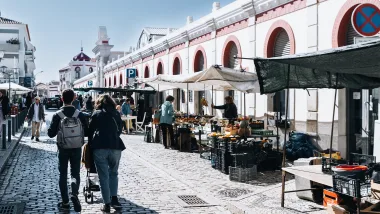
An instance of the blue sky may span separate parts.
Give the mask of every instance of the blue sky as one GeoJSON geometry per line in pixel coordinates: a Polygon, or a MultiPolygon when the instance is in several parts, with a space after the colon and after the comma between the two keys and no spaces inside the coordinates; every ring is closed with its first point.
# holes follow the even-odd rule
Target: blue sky
{"type": "MultiPolygon", "coordinates": [[[[140,33],[143,27],[180,27],[186,24],[186,16],[193,16],[195,20],[210,13],[212,9],[212,3],[216,0],[109,0],[105,1],[93,0],[0,0],[0,6],[1,16],[22,22],[28,24],[30,30],[32,42],[36,47],[36,72],[41,71],[45,72],[37,76],[37,81],[47,82],[54,79],[58,80],[58,70],[66,65],[72,58],[72,57],[80,52],[81,41],[83,41],[84,52],[91,57],[94,57],[92,50],[97,39],[98,26],[106,26],[111,44],[115,45],[114,50],[127,51],[131,45],[135,47],[140,33]]],[[[219,0],[222,7],[236,0],[219,0]]]]}

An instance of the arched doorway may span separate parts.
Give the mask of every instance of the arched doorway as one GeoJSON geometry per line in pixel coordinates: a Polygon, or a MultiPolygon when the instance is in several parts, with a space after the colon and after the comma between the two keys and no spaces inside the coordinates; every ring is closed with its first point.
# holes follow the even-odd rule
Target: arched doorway
{"type": "MultiPolygon", "coordinates": [[[[224,67],[235,69],[241,69],[241,59],[235,58],[235,56],[237,57],[241,57],[242,55],[240,43],[236,36],[231,36],[229,37],[228,37],[224,45],[222,62],[224,67]]],[[[237,91],[231,90],[226,92],[225,91],[225,96],[231,96],[234,100],[235,104],[236,104],[238,109],[238,113],[241,113],[241,108],[240,102],[239,104],[240,99],[239,97],[241,93],[237,93],[237,91]]]]}
{"type": "MultiPolygon", "coordinates": [[[[164,102],[163,96],[164,96],[163,92],[159,92],[157,93],[158,99],[156,96],[155,99],[155,103],[157,107],[164,102]]],[[[164,74],[164,72],[163,65],[161,61],[159,61],[157,65],[157,71],[156,73],[157,75],[164,74]]]]}
{"type": "MultiPolygon", "coordinates": [[[[279,20],[272,24],[272,25],[268,32],[264,49],[264,56],[268,58],[275,57],[279,57],[289,55],[295,53],[295,40],[292,28],[288,23],[282,20],[279,20]]],[[[285,115],[286,107],[286,90],[276,93],[272,98],[268,96],[267,103],[267,111],[274,112],[278,112],[282,115],[285,115]]]]}
{"type": "Polygon", "coordinates": [[[107,87],[107,82],[105,78],[104,81],[104,87],[107,87]]]}
{"type": "MultiPolygon", "coordinates": [[[[196,49],[193,62],[193,69],[194,73],[203,71],[207,69],[207,60],[204,48],[200,46],[196,49]]],[[[206,98],[206,91],[199,91],[195,93],[189,91],[188,95],[190,99],[193,94],[194,94],[194,100],[196,100],[195,105],[194,107],[199,115],[203,115],[205,114],[205,110],[203,106],[201,104],[201,100],[204,98],[206,98]]]]}
{"type": "MultiPolygon", "coordinates": [[[[173,75],[180,75],[182,72],[181,67],[182,69],[181,63],[181,59],[179,55],[177,54],[174,59],[173,64],[173,75]]],[[[174,92],[174,96],[176,100],[176,109],[179,110],[180,110],[180,106],[181,100],[183,100],[181,95],[184,94],[180,92],[183,91],[179,89],[175,89],[174,92]]]]}
{"type": "MultiPolygon", "coordinates": [[[[339,101],[346,105],[339,105],[338,118],[339,118],[338,122],[339,130],[344,130],[344,132],[338,134],[343,136],[346,135],[346,140],[347,154],[354,153],[373,155],[374,121],[378,119],[378,108],[372,108],[372,106],[378,106],[380,98],[380,88],[369,90],[343,89],[339,90],[339,101]],[[344,120],[340,118],[346,118],[344,120]]],[[[372,4],[380,8],[380,1],[363,0],[361,1],[355,0],[348,0],[341,8],[335,20],[333,29],[332,42],[333,47],[340,47],[357,43],[362,36],[357,33],[354,28],[351,21],[352,13],[359,4],[366,3],[372,4]]]]}
{"type": "Polygon", "coordinates": [[[119,82],[120,86],[123,86],[123,78],[121,73],[120,72],[119,78],[119,82]]]}
{"type": "Polygon", "coordinates": [[[111,77],[109,77],[109,82],[108,87],[111,87],[111,77]]]}
{"type": "Polygon", "coordinates": [[[117,84],[116,75],[114,77],[114,86],[115,88],[117,84]]]}

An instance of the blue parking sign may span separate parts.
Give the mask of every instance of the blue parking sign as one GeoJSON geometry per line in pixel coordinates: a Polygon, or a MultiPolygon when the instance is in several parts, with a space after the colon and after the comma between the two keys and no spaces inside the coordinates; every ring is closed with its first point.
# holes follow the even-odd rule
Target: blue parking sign
{"type": "Polygon", "coordinates": [[[127,70],[126,68],[127,78],[135,78],[136,76],[136,69],[134,68],[128,68],[127,70]]]}

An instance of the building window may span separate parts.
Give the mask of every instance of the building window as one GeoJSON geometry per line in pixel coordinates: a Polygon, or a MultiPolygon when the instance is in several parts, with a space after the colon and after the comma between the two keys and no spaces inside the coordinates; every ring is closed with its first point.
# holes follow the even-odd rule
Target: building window
{"type": "Polygon", "coordinates": [[[191,90],[188,91],[188,96],[189,102],[193,102],[193,91],[191,90]]]}
{"type": "Polygon", "coordinates": [[[204,56],[205,57],[202,51],[200,50],[198,50],[195,56],[194,63],[194,72],[204,71],[202,70],[204,70],[206,66],[205,64],[205,60],[204,56]]]}
{"type": "Polygon", "coordinates": [[[144,73],[144,78],[149,78],[150,74],[148,65],[147,67],[146,65],[144,73]]]}
{"type": "Polygon", "coordinates": [[[76,71],[75,74],[75,78],[78,79],[80,78],[80,71],[76,71]]]}
{"type": "Polygon", "coordinates": [[[119,79],[119,83],[121,87],[123,85],[123,81],[122,74],[120,74],[119,79]]]}
{"type": "Polygon", "coordinates": [[[157,75],[162,74],[163,74],[163,66],[161,62],[159,62],[157,68],[157,75]]]}
{"type": "Polygon", "coordinates": [[[176,57],[173,63],[173,75],[180,75],[181,73],[181,66],[180,59],[177,57],[176,57]]]}

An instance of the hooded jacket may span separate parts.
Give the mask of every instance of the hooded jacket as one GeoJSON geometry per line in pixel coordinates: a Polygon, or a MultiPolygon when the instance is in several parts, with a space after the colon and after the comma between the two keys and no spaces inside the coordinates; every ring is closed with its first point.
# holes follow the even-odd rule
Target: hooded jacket
{"type": "Polygon", "coordinates": [[[166,101],[162,104],[161,109],[160,124],[167,124],[172,125],[173,121],[174,111],[172,103],[168,101],[166,101]]]}

